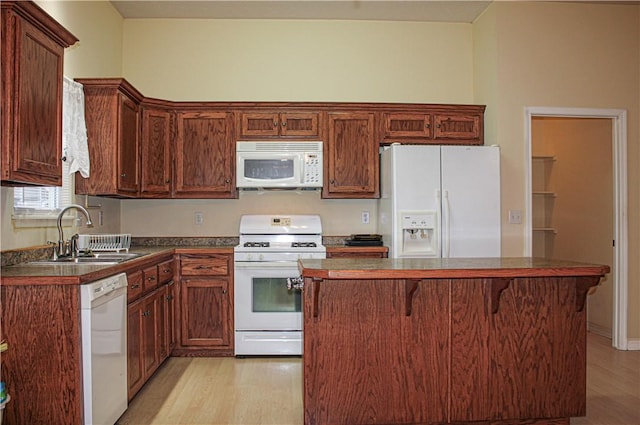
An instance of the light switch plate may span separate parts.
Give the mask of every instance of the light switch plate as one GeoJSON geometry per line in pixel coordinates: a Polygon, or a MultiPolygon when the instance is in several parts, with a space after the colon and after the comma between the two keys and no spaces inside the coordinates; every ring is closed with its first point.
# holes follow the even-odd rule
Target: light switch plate
{"type": "Polygon", "coordinates": [[[522,224],[522,211],[518,210],[509,210],[509,223],[512,224],[522,224]]]}

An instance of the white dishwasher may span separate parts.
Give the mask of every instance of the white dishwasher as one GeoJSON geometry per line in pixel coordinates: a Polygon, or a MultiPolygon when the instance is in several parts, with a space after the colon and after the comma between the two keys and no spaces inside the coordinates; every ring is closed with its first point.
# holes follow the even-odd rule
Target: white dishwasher
{"type": "Polygon", "coordinates": [[[122,273],[81,286],[81,313],[84,413],[84,425],[113,425],[127,408],[127,394],[128,390],[127,377],[127,283],[126,274],[122,273]]]}

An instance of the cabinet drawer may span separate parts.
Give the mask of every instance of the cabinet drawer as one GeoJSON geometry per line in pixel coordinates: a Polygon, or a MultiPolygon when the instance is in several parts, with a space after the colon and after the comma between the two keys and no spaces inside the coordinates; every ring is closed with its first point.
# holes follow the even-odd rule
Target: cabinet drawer
{"type": "Polygon", "coordinates": [[[208,276],[212,275],[221,276],[229,274],[229,256],[223,255],[209,254],[207,255],[182,255],[180,261],[181,275],[186,276],[208,276]]]}
{"type": "Polygon", "coordinates": [[[138,298],[142,294],[143,290],[143,279],[142,272],[143,271],[140,270],[127,274],[128,288],[127,294],[127,298],[128,302],[138,298]]]}
{"type": "Polygon", "coordinates": [[[159,284],[167,283],[173,279],[174,275],[174,263],[173,259],[160,263],[158,266],[158,274],[159,284]]]}
{"type": "Polygon", "coordinates": [[[147,292],[154,289],[159,285],[158,276],[158,267],[155,265],[142,270],[143,279],[143,292],[147,292]]]}

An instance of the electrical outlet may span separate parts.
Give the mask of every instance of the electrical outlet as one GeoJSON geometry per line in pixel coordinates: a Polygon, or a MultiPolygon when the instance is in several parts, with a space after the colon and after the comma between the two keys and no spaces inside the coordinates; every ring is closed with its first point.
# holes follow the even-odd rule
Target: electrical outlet
{"type": "Polygon", "coordinates": [[[202,212],[195,212],[194,215],[194,224],[197,225],[202,225],[204,221],[204,217],[202,212]]]}
{"type": "Polygon", "coordinates": [[[362,225],[363,224],[369,224],[370,222],[370,216],[369,211],[362,211],[361,216],[362,225]]]}
{"type": "Polygon", "coordinates": [[[522,224],[522,211],[518,210],[509,210],[509,223],[512,224],[522,224]]]}

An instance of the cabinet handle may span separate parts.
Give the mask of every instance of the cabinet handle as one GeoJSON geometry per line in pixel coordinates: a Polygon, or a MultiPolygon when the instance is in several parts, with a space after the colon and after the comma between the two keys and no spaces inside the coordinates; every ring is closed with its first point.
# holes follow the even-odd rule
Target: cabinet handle
{"type": "Polygon", "coordinates": [[[150,311],[146,311],[141,314],[146,317],[147,317],[151,315],[151,312],[150,311]]]}
{"type": "Polygon", "coordinates": [[[277,127],[278,124],[277,121],[273,121],[273,126],[276,127],[277,127]]]}
{"type": "Polygon", "coordinates": [[[122,176],[120,177],[124,177],[123,178],[128,176],[126,175],[128,174],[124,173],[120,175],[122,176]]]}
{"type": "Polygon", "coordinates": [[[165,269],[161,272],[166,273],[172,272],[171,271],[171,269],[165,269]]]}
{"type": "Polygon", "coordinates": [[[430,128],[430,124],[428,123],[426,123],[425,126],[425,128],[429,129],[430,128]]]}
{"type": "Polygon", "coordinates": [[[130,289],[136,289],[140,287],[140,284],[133,284],[135,285],[131,285],[130,289]]]}
{"type": "Polygon", "coordinates": [[[169,179],[165,180],[165,184],[166,182],[167,184],[171,182],[171,181],[172,180],[169,179]]]}
{"type": "Polygon", "coordinates": [[[166,298],[166,300],[170,301],[173,300],[174,297],[172,295],[168,295],[166,298]]]}
{"type": "Polygon", "coordinates": [[[153,281],[157,279],[153,276],[151,276],[146,279],[149,281],[153,281]]]}
{"type": "Polygon", "coordinates": [[[286,123],[287,125],[286,121],[283,121],[282,123],[282,127],[286,127],[286,123]]]}
{"type": "Polygon", "coordinates": [[[330,184],[334,185],[335,184],[335,180],[331,179],[333,180],[330,180],[330,184]]]}

